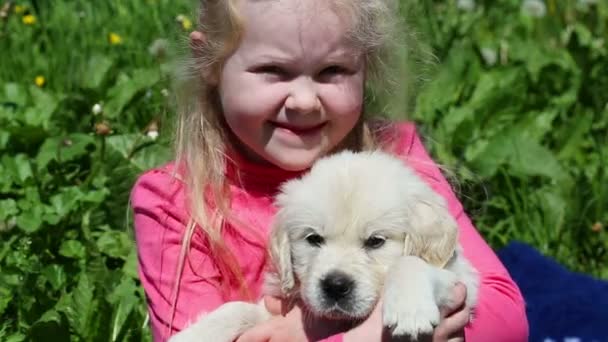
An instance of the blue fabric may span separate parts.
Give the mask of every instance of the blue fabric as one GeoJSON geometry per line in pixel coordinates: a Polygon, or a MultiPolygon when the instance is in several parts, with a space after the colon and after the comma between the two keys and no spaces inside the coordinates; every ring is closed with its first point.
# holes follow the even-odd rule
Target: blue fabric
{"type": "Polygon", "coordinates": [[[521,290],[527,306],[527,313],[530,329],[530,341],[553,342],[563,341],[568,342],[608,342],[608,282],[593,278],[587,275],[571,272],[553,260],[544,256],[531,246],[518,242],[513,242],[497,252],[500,258],[521,290]]]}

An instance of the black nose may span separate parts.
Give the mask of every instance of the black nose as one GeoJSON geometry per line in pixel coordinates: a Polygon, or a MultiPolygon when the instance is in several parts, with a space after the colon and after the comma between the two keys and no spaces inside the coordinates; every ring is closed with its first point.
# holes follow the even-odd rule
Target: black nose
{"type": "Polygon", "coordinates": [[[339,272],[332,272],[325,276],[321,281],[321,287],[325,295],[329,298],[335,300],[339,300],[347,296],[352,290],[354,286],[354,282],[351,277],[343,273],[339,272]]]}

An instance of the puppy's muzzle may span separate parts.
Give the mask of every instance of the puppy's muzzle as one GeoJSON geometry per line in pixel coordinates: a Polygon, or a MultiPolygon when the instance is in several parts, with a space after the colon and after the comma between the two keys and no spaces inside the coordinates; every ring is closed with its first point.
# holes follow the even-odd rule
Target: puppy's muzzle
{"type": "Polygon", "coordinates": [[[351,277],[346,274],[341,272],[336,271],[327,274],[326,276],[321,279],[321,288],[326,299],[336,302],[339,302],[346,298],[352,291],[355,285],[354,281],[351,277]]]}

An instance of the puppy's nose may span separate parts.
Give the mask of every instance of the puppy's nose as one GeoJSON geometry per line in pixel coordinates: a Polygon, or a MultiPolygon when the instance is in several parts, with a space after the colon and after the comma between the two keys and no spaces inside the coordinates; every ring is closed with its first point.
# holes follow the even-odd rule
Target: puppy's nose
{"type": "Polygon", "coordinates": [[[327,297],[334,300],[338,300],[344,298],[351,292],[354,285],[352,278],[345,274],[340,272],[332,272],[324,277],[321,281],[321,287],[323,291],[327,297]]]}

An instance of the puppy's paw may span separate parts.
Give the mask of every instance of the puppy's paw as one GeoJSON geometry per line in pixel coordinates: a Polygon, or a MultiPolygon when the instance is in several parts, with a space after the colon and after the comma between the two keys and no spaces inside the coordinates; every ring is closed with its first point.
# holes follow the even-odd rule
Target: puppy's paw
{"type": "Polygon", "coordinates": [[[383,319],[384,325],[390,329],[393,336],[408,336],[414,340],[421,335],[432,335],[434,328],[440,323],[440,312],[430,292],[422,296],[416,297],[409,295],[401,296],[401,298],[387,298],[383,308],[383,319]]]}

